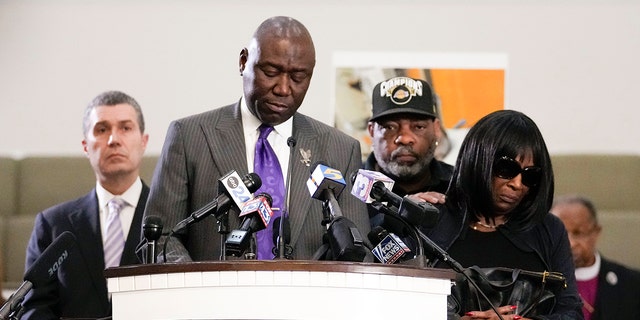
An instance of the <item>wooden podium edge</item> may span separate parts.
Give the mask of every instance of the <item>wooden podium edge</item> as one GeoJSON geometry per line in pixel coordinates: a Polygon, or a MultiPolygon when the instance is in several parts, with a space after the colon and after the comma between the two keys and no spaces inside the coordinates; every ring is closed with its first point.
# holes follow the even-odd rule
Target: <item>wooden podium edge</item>
{"type": "Polygon", "coordinates": [[[407,265],[389,265],[374,263],[331,261],[291,260],[229,260],[225,261],[190,262],[180,263],[144,264],[108,268],[104,272],[105,278],[113,278],[142,275],[189,272],[230,271],[302,271],[359,273],[429,278],[450,279],[455,279],[455,271],[448,269],[423,268],[407,265]]]}

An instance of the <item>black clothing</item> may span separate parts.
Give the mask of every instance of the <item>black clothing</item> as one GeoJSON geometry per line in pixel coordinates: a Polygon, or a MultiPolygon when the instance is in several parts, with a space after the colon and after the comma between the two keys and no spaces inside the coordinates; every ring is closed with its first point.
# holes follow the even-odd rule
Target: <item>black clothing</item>
{"type": "Polygon", "coordinates": [[[626,267],[607,259],[601,256],[601,262],[600,271],[598,277],[598,286],[596,302],[594,307],[595,311],[591,320],[618,319],[640,319],[640,272],[626,267]]]}
{"type": "MultiPolygon", "coordinates": [[[[538,256],[535,260],[542,261],[546,271],[560,272],[566,277],[567,288],[555,293],[557,301],[552,313],[538,318],[545,319],[583,319],[582,309],[582,303],[577,291],[573,262],[567,233],[562,222],[555,215],[547,214],[541,222],[536,224],[526,231],[514,232],[508,223],[498,227],[496,233],[500,233],[515,247],[523,253],[538,256]]],[[[424,232],[433,242],[447,252],[458,239],[468,236],[470,228],[468,227],[469,219],[462,212],[451,212],[445,205],[437,205],[440,210],[439,221],[435,227],[424,232]]],[[[500,265],[496,264],[488,267],[504,267],[513,268],[513,265],[500,265]]],[[[435,259],[432,263],[438,265],[439,261],[435,259]]]]}
{"type": "MultiPolygon", "coordinates": [[[[544,262],[533,252],[525,252],[519,249],[502,233],[498,231],[492,232],[482,232],[471,229],[467,232],[466,237],[459,237],[448,250],[448,254],[465,268],[475,265],[481,267],[510,266],[512,268],[541,272],[546,270],[544,262]]],[[[447,264],[441,261],[437,266],[439,268],[449,268],[447,264]]]]}
{"type": "MultiPolygon", "coordinates": [[[[402,239],[409,248],[413,254],[407,256],[403,260],[412,258],[416,252],[416,240],[404,224],[399,221],[380,212],[371,205],[368,206],[369,217],[372,229],[379,225],[390,233],[394,233],[402,239]]],[[[441,161],[433,159],[429,166],[431,180],[416,192],[423,192],[432,191],[444,194],[447,190],[453,171],[453,166],[441,161]]],[[[378,171],[375,157],[372,152],[364,163],[364,170],[378,171]]],[[[401,197],[407,195],[405,191],[399,188],[396,183],[391,191],[401,197]]],[[[371,243],[375,246],[377,243],[371,243]]]]}

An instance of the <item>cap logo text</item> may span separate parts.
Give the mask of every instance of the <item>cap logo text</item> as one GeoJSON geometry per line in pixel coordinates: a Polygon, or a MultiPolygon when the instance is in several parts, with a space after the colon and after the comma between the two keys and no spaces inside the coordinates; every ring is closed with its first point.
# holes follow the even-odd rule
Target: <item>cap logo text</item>
{"type": "Polygon", "coordinates": [[[397,77],[381,83],[380,88],[380,97],[389,97],[394,104],[399,105],[407,104],[413,96],[422,96],[423,89],[422,82],[406,77],[397,77]]]}

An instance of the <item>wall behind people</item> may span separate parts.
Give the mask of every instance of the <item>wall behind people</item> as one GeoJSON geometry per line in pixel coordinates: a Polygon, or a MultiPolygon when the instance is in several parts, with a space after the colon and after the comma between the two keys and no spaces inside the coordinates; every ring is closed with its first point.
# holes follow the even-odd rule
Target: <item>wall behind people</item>
{"type": "Polygon", "coordinates": [[[93,1],[69,0],[52,2],[32,0],[5,0],[0,2],[0,134],[0,154],[19,156],[35,154],[76,154],[81,131],[76,122],[78,105],[85,105],[95,92],[116,89],[133,94],[145,107],[149,134],[154,137],[147,148],[147,154],[159,154],[169,121],[225,104],[241,95],[241,79],[236,66],[239,53],[257,22],[274,15],[290,15],[302,21],[309,29],[315,41],[318,61],[307,97],[300,111],[327,123],[333,123],[332,96],[332,54],[337,51],[450,52],[494,52],[507,54],[506,105],[529,114],[538,124],[552,153],[640,153],[640,128],[631,120],[640,118],[635,92],[640,85],[640,40],[640,3],[626,0],[556,1],[519,1],[483,0],[473,2],[458,0],[400,1],[334,0],[307,2],[278,0],[267,3],[256,0],[237,2],[207,1],[93,1]]]}

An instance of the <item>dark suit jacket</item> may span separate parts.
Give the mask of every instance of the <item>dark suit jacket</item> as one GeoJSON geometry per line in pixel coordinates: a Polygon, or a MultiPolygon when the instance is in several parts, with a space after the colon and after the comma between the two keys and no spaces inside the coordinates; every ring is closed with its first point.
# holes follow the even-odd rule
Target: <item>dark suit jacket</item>
{"type": "Polygon", "coordinates": [[[601,266],[598,278],[598,288],[594,314],[592,320],[625,319],[640,319],[640,271],[632,270],[614,262],[601,257],[601,266]]]}
{"type": "MultiPolygon", "coordinates": [[[[58,282],[55,278],[48,283],[35,283],[33,288],[24,301],[24,315],[22,319],[57,319],[61,317],[88,318],[97,318],[111,315],[111,306],[108,296],[106,280],[103,274],[105,266],[97,196],[95,189],[86,195],[77,199],[60,204],[45,210],[36,216],[34,228],[27,249],[26,266],[27,270],[54,240],[58,236],[68,230],[76,236],[76,245],[69,252],[68,258],[61,264],[58,274],[58,282]]],[[[128,265],[140,263],[134,251],[141,238],[141,224],[149,189],[143,182],[143,188],[134,215],[121,260],[121,265],[128,265]]]]}
{"type": "MultiPolygon", "coordinates": [[[[237,103],[171,122],[153,179],[146,214],[157,215],[163,219],[165,226],[170,229],[194,211],[215,199],[219,194],[218,179],[235,169],[242,178],[248,173],[239,103],[237,103]]],[[[362,163],[359,142],[338,130],[297,112],[293,118],[293,136],[297,142],[291,160],[292,166],[289,209],[291,230],[291,242],[294,259],[309,259],[322,244],[322,237],[326,227],[321,226],[322,214],[322,202],[311,198],[306,185],[314,162],[322,160],[329,166],[338,170],[347,178],[349,174],[359,169],[362,163]],[[308,165],[304,163],[301,149],[311,153],[308,165]]],[[[221,252],[221,237],[217,230],[216,218],[209,217],[192,225],[184,232],[171,239],[168,244],[167,261],[188,261],[219,260],[221,252]]],[[[369,231],[369,226],[366,205],[350,194],[352,184],[347,180],[347,186],[338,198],[343,214],[357,225],[364,238],[369,231]]],[[[239,228],[237,212],[229,212],[229,225],[231,230],[239,228]]]]}

